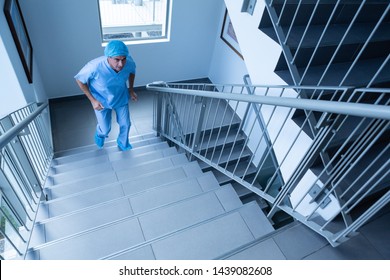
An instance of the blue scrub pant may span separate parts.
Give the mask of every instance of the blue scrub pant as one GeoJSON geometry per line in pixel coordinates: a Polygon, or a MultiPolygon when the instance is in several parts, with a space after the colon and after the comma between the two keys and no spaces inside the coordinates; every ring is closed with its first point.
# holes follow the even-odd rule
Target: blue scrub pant
{"type": "Polygon", "coordinates": [[[115,109],[108,109],[106,108],[100,111],[94,109],[98,124],[96,128],[96,135],[102,138],[106,138],[111,130],[112,110],[115,110],[116,114],[116,119],[120,129],[117,141],[123,147],[129,147],[129,134],[131,125],[129,109],[128,104],[115,109]]]}

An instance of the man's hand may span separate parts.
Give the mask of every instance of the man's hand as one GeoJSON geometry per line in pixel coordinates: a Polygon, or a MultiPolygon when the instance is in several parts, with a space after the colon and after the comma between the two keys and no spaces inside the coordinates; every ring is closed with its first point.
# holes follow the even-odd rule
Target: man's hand
{"type": "Polygon", "coordinates": [[[80,88],[85,94],[90,101],[92,105],[93,109],[100,111],[104,109],[104,107],[99,101],[95,99],[91,93],[87,84],[85,84],[78,80],[76,80],[76,81],[80,88]]]}
{"type": "Polygon", "coordinates": [[[130,90],[130,94],[131,98],[134,102],[138,100],[138,96],[137,95],[134,91],[135,90],[130,90]]]}
{"type": "Polygon", "coordinates": [[[94,109],[100,111],[104,109],[104,107],[99,101],[95,100],[91,101],[91,102],[94,109]]]}

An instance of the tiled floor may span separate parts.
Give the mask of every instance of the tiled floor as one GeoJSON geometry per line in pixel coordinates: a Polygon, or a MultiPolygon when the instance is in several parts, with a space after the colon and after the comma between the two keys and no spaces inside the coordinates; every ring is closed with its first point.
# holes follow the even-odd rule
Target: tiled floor
{"type": "MultiPolygon", "coordinates": [[[[51,100],[50,107],[52,134],[55,152],[93,144],[94,144],[94,136],[96,125],[96,118],[92,107],[88,99],[84,95],[51,100]]],[[[132,126],[130,132],[130,136],[140,135],[153,132],[152,125],[153,103],[153,93],[142,88],[136,90],[138,97],[138,101],[129,103],[132,126]]],[[[106,141],[115,141],[119,130],[115,117],[115,113],[113,111],[112,124],[112,129],[108,138],[106,141]]]]}

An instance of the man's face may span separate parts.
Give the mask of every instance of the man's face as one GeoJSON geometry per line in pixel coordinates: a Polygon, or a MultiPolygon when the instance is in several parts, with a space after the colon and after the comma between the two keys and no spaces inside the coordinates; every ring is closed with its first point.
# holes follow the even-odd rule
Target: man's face
{"type": "Polygon", "coordinates": [[[108,62],[112,69],[116,71],[117,72],[121,71],[125,65],[126,61],[126,56],[118,56],[114,57],[108,57],[108,62]]]}

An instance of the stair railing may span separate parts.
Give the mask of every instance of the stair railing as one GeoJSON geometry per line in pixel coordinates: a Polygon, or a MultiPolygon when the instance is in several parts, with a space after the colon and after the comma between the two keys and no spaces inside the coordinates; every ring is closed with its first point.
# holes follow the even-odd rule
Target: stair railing
{"type": "Polygon", "coordinates": [[[305,224],[326,238],[332,245],[336,246],[352,237],[361,225],[366,222],[389,202],[390,170],[389,132],[390,118],[389,102],[390,96],[390,89],[352,89],[343,87],[264,86],[157,83],[147,85],[148,90],[155,91],[160,101],[155,116],[161,123],[154,125],[162,130],[157,133],[192,155],[266,200],[270,206],[266,213],[271,220],[280,209],[305,224]],[[316,127],[318,133],[312,136],[308,125],[309,116],[318,119],[316,127]],[[318,92],[318,100],[301,98],[299,92],[308,91],[318,92]],[[168,116],[168,111],[173,105],[176,116],[168,116]],[[257,113],[261,115],[263,129],[259,126],[257,113]],[[323,160],[323,150],[327,151],[328,158],[323,160]],[[256,94],[247,95],[246,90],[256,94]],[[328,100],[319,100],[326,95],[328,100]],[[270,162],[278,165],[266,166],[270,162]],[[248,111],[249,106],[257,109],[248,111]],[[299,114],[304,109],[307,114],[299,114]],[[269,162],[271,154],[274,158],[269,162]]]}
{"type": "Polygon", "coordinates": [[[27,249],[39,203],[43,199],[45,199],[43,188],[53,155],[52,142],[50,137],[49,120],[47,104],[42,104],[32,103],[0,119],[0,184],[1,188],[0,193],[1,197],[0,250],[1,259],[19,259],[23,257],[27,249]]]}

